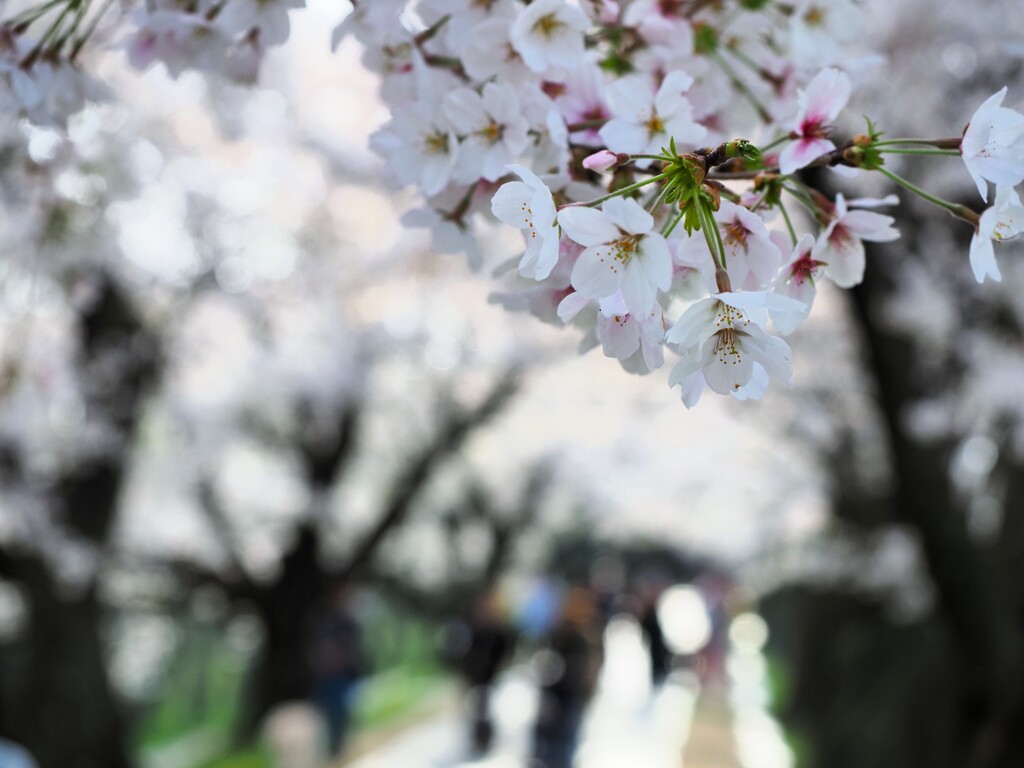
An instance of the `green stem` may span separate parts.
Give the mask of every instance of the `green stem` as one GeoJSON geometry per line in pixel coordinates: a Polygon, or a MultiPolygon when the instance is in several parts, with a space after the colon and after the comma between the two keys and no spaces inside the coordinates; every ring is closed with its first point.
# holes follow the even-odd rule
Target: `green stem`
{"type": "Polygon", "coordinates": [[[783,136],[778,138],[763,147],[759,147],[759,150],[764,153],[774,148],[779,145],[784,143],[790,140],[790,138],[787,134],[783,136]]]}
{"type": "Polygon", "coordinates": [[[684,212],[680,211],[663,230],[661,234],[665,238],[669,237],[679,223],[684,217],[684,212]]]}
{"type": "Polygon", "coordinates": [[[720,53],[714,51],[710,56],[718,65],[730,80],[734,88],[749,101],[754,108],[761,120],[767,123],[771,123],[773,119],[771,114],[750,89],[738,76],[736,72],[720,53]]]}
{"type": "Polygon", "coordinates": [[[783,184],[783,190],[799,202],[810,213],[812,217],[817,218],[820,212],[817,206],[809,195],[801,190],[783,184]]]}
{"type": "Polygon", "coordinates": [[[653,201],[647,207],[649,213],[653,216],[662,203],[664,198],[668,192],[670,186],[666,185],[660,189],[654,197],[653,201]]]}
{"type": "Polygon", "coordinates": [[[926,149],[899,149],[901,148],[889,149],[884,148],[879,151],[884,154],[903,155],[941,156],[960,157],[960,152],[956,150],[926,149]]]}
{"type": "Polygon", "coordinates": [[[721,270],[726,270],[726,261],[724,251],[724,246],[719,229],[711,211],[705,201],[698,199],[693,204],[697,206],[697,212],[701,227],[716,267],[721,270]]]}
{"type": "Polygon", "coordinates": [[[900,138],[876,142],[873,142],[873,146],[878,147],[906,144],[931,146],[941,149],[951,149],[959,151],[962,139],[960,138],[924,139],[904,138],[900,138]]]}
{"type": "Polygon", "coordinates": [[[659,174],[650,178],[624,187],[594,200],[584,203],[575,203],[564,206],[561,208],[574,207],[591,207],[597,205],[615,197],[624,196],[652,183],[660,181],[667,178],[668,174],[659,174]]]}
{"type": "Polygon", "coordinates": [[[53,45],[54,52],[59,52],[78,30],[79,27],[86,17],[91,4],[91,0],[86,0],[81,5],[70,27],[53,45]]]}
{"type": "Polygon", "coordinates": [[[56,6],[68,0],[50,0],[37,7],[31,7],[12,17],[4,22],[6,26],[15,27],[24,26],[30,24],[42,16],[56,6]]]}
{"type": "Polygon", "coordinates": [[[798,244],[798,240],[795,228],[793,224],[790,216],[784,204],[780,200],[779,207],[785,222],[794,247],[798,244]]]}
{"type": "Polygon", "coordinates": [[[978,214],[964,206],[950,202],[929,193],[905,179],[883,167],[879,167],[877,170],[891,180],[922,198],[948,211],[956,217],[964,220],[977,227],[978,214]]]}
{"type": "Polygon", "coordinates": [[[450,20],[452,14],[446,14],[432,25],[419,33],[414,38],[414,43],[419,46],[425,43],[434,37],[450,20]]]}
{"type": "Polygon", "coordinates": [[[52,39],[57,37],[69,13],[79,10],[81,5],[81,0],[69,0],[35,46],[25,58],[21,61],[21,66],[26,67],[32,67],[46,49],[52,39]]]}
{"type": "Polygon", "coordinates": [[[73,61],[97,28],[100,21],[113,4],[115,0],[106,0],[95,13],[88,26],[83,32],[81,36],[75,43],[71,51],[69,58],[73,61]]]}

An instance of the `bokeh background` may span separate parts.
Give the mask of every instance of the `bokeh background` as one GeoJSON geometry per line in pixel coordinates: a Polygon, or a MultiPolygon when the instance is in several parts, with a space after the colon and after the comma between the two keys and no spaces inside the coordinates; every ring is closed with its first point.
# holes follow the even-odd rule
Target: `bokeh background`
{"type": "MultiPolygon", "coordinates": [[[[68,136],[20,123],[0,133],[0,765],[19,766],[18,743],[44,768],[522,767],[551,701],[579,703],[578,768],[1006,767],[1024,766],[1024,250],[1010,243],[998,251],[1004,282],[975,285],[966,261],[970,232],[942,213],[905,198],[897,212],[903,240],[870,249],[867,281],[849,293],[823,287],[813,318],[793,337],[797,386],[749,404],[709,397],[688,413],[661,376],[629,377],[597,352],[578,357],[572,333],[511,312],[488,270],[516,253],[519,237],[496,225],[482,231],[487,268],[474,274],[461,257],[431,253],[426,233],[400,224],[417,200],[384,187],[366,137],[388,118],[353,40],[330,54],[328,41],[347,4],[312,0],[253,89],[155,69],[140,76],[113,54],[93,62],[117,97],[74,118],[68,136]]],[[[848,113],[874,116],[891,136],[956,136],[979,103],[1006,83],[1014,108],[1024,103],[1024,18],[1013,0],[864,2],[870,43],[887,57],[848,113]]],[[[976,205],[976,193],[960,162],[905,157],[899,172],[951,199],[976,205]]],[[[865,180],[841,187],[862,194],[892,191],[865,180]]]]}

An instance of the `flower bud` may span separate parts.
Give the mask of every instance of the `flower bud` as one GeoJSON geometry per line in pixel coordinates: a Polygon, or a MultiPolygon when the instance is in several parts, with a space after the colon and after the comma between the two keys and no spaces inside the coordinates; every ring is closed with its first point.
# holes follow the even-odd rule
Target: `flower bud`
{"type": "Polygon", "coordinates": [[[589,170],[603,172],[613,170],[619,165],[629,159],[627,155],[620,153],[614,153],[608,150],[601,150],[586,157],[582,162],[583,167],[589,170]]]}

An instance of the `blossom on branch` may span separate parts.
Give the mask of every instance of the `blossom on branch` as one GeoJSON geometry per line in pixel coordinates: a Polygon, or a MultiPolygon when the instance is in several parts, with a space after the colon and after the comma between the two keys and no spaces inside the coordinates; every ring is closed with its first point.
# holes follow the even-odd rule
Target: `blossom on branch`
{"type": "Polygon", "coordinates": [[[526,250],[519,264],[519,270],[522,275],[537,280],[543,280],[549,276],[559,257],[559,240],[560,234],[557,221],[557,213],[550,189],[539,178],[528,169],[520,165],[511,165],[507,167],[518,175],[522,181],[513,181],[502,185],[492,199],[491,210],[497,218],[505,223],[520,229],[526,242],[526,250]]]}
{"type": "Polygon", "coordinates": [[[1009,89],[1005,87],[984,102],[973,115],[964,133],[961,149],[964,162],[984,201],[988,200],[987,181],[1002,185],[1015,186],[1024,180],[1024,115],[1001,105],[1009,89]]]}
{"type": "Polygon", "coordinates": [[[996,281],[1001,281],[1001,274],[996,263],[993,242],[1010,240],[1024,233],[1024,209],[1019,196],[1010,186],[997,186],[995,204],[982,213],[978,227],[970,246],[970,264],[976,280],[981,284],[987,276],[996,281]]]}
{"type": "Polygon", "coordinates": [[[512,45],[529,68],[535,72],[543,72],[552,67],[574,68],[580,64],[584,55],[584,34],[590,23],[586,16],[578,7],[571,5],[564,0],[536,0],[521,12],[512,25],[510,35],[512,45]]]}
{"type": "Polygon", "coordinates": [[[758,386],[748,392],[744,389],[763,380],[775,380],[791,387],[792,369],[792,356],[790,348],[784,341],[764,332],[768,310],[796,310],[802,306],[798,301],[781,296],[761,291],[719,293],[690,306],[666,334],[666,342],[682,356],[670,374],[669,386],[681,386],[684,403],[690,408],[698,401],[704,384],[718,394],[739,395],[741,399],[761,396],[764,387],[758,386]]]}
{"type": "Polygon", "coordinates": [[[849,76],[836,69],[830,68],[822,71],[809,83],[806,89],[799,91],[798,100],[800,107],[791,136],[795,140],[782,151],[779,160],[780,171],[787,176],[834,150],[836,145],[827,138],[831,133],[832,125],[849,100],[852,88],[849,76]]]}
{"type": "Polygon", "coordinates": [[[863,242],[890,242],[898,239],[901,233],[893,227],[895,218],[865,210],[851,210],[842,193],[836,196],[834,213],[827,227],[818,240],[813,257],[824,264],[824,274],[841,288],[850,288],[862,282],[865,268],[865,250],[863,242]]]}
{"type": "Polygon", "coordinates": [[[621,290],[627,310],[645,317],[655,309],[658,291],[668,291],[672,277],[672,260],[665,238],[653,232],[654,220],[635,200],[618,197],[605,201],[601,210],[576,206],[561,209],[557,219],[567,236],[585,248],[579,257],[572,272],[572,286],[583,296],[595,299],[606,298],[621,290]]]}
{"type": "MultiPolygon", "coordinates": [[[[684,94],[694,82],[692,77],[680,71],[674,71],[667,74],[657,90],[652,92],[648,78],[637,75],[623,77],[607,88],[607,101],[613,117],[600,129],[599,134],[610,151],[632,154],[658,154],[673,138],[678,145],[695,145],[706,137],[708,129],[694,121],[692,106],[684,94]]],[[[637,166],[643,168],[649,166],[650,160],[644,159],[637,162],[637,166]]]]}

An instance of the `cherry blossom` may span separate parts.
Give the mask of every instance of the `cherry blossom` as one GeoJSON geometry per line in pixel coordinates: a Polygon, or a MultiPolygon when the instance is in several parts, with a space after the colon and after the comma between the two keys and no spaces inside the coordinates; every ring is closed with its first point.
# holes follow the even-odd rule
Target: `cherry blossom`
{"type": "Polygon", "coordinates": [[[824,263],[824,274],[840,287],[849,288],[862,282],[865,268],[865,251],[863,242],[890,242],[899,238],[901,233],[892,226],[896,220],[889,216],[863,210],[851,210],[841,192],[836,198],[834,214],[815,246],[814,258],[824,263]]]}
{"type": "Polygon", "coordinates": [[[798,100],[800,107],[791,136],[795,139],[782,152],[779,159],[780,171],[784,174],[791,174],[837,148],[827,137],[831,134],[832,125],[849,100],[853,88],[848,75],[831,67],[821,71],[808,85],[806,89],[799,91],[798,100]]]}
{"type": "MultiPolygon", "coordinates": [[[[863,134],[833,137],[836,123],[857,85],[870,84],[872,55],[852,49],[863,15],[853,0],[799,0],[786,4],[669,3],[650,0],[359,0],[333,32],[333,46],[349,35],[360,45],[362,66],[380,76],[379,94],[390,115],[369,140],[389,181],[419,196],[401,221],[430,230],[430,247],[441,253],[466,253],[473,268],[492,256],[481,241],[495,219],[522,232],[526,247],[493,273],[510,286],[492,294],[493,302],[547,322],[569,324],[584,334],[581,349],[599,347],[629,372],[648,373],[662,366],[665,345],[681,356],[669,380],[691,407],[706,388],[741,400],[762,397],[772,381],[790,382],[791,354],[785,342],[768,333],[791,334],[808,317],[822,276],[844,289],[860,283],[865,273],[865,243],[897,239],[895,218],[868,210],[890,202],[823,193],[792,174],[824,158],[839,173],[883,176],[976,228],[969,261],[977,279],[1000,278],[992,243],[1021,233],[1024,210],[1012,187],[1024,181],[1024,115],[1004,107],[1005,88],[977,109],[961,139],[892,139],[870,119],[863,134]],[[997,184],[996,203],[980,214],[897,175],[892,155],[956,156],[958,150],[984,199],[989,181],[997,184]],[[805,220],[790,214],[796,201],[813,214],[805,220]]],[[[33,144],[41,158],[78,111],[107,95],[80,51],[88,41],[90,52],[118,39],[115,50],[139,70],[162,63],[172,78],[190,70],[254,84],[266,55],[290,36],[291,13],[307,5],[304,0],[152,0],[123,15],[111,11],[96,39],[76,35],[75,7],[25,0],[40,11],[27,26],[0,18],[0,125],[33,144]],[[127,34],[105,34],[122,24],[127,34]]],[[[951,135],[933,125],[927,135],[951,135]]]]}
{"type": "Polygon", "coordinates": [[[689,407],[699,399],[701,377],[708,388],[719,394],[740,394],[744,399],[754,393],[742,391],[763,374],[790,387],[792,374],[792,356],[789,346],[782,340],[767,334],[763,328],[769,309],[785,310],[799,308],[800,304],[792,299],[764,292],[717,293],[690,306],[666,334],[666,342],[681,354],[681,358],[672,370],[669,381],[670,386],[683,386],[683,400],[689,407]]]}
{"type": "Polygon", "coordinates": [[[400,185],[417,182],[425,195],[435,195],[446,187],[454,170],[458,155],[458,140],[450,123],[443,115],[424,105],[412,111],[401,120],[394,120],[370,138],[371,147],[386,159],[386,167],[400,185]]]}
{"type": "Polygon", "coordinates": [[[244,35],[255,29],[259,30],[259,37],[266,45],[278,45],[286,41],[290,32],[288,12],[292,9],[305,7],[306,0],[228,0],[217,17],[217,22],[229,36],[244,35]]]}
{"type": "Polygon", "coordinates": [[[664,354],[661,344],[665,333],[660,310],[656,310],[645,316],[639,316],[628,312],[609,315],[600,311],[596,326],[596,334],[605,355],[619,360],[626,370],[633,373],[645,374],[664,366],[664,354]]]}
{"type": "MultiPolygon", "coordinates": [[[[695,145],[706,137],[707,129],[694,121],[692,106],[684,94],[693,83],[693,78],[682,71],[674,71],[667,74],[656,92],[652,92],[647,78],[637,75],[623,77],[607,88],[607,99],[610,110],[614,116],[598,132],[608,148],[613,151],[634,154],[655,154],[668,145],[671,137],[680,145],[695,145]]],[[[638,167],[646,167],[651,163],[648,159],[637,162],[638,167]]]]}
{"type": "Polygon", "coordinates": [[[993,242],[1010,240],[1024,233],[1024,210],[1019,195],[1009,186],[997,185],[994,205],[982,213],[977,231],[972,239],[970,250],[970,263],[975,278],[980,284],[988,277],[1000,282],[1001,276],[995,257],[993,242]]]}
{"type": "Polygon", "coordinates": [[[526,67],[522,59],[512,46],[510,37],[511,31],[509,18],[493,18],[482,22],[473,28],[461,51],[461,60],[466,71],[474,80],[483,81],[493,77],[501,81],[515,82],[523,80],[526,67]]]}
{"type": "Polygon", "coordinates": [[[863,12],[853,3],[848,0],[801,0],[792,8],[792,19],[789,29],[793,58],[800,67],[811,69],[830,66],[839,62],[843,56],[843,43],[857,36],[863,28],[863,12]]]}
{"type": "Polygon", "coordinates": [[[1024,115],[1001,105],[1009,89],[1005,87],[984,102],[973,115],[964,133],[961,149],[964,162],[984,201],[988,202],[988,188],[986,182],[1014,186],[1024,181],[1024,115]]]}
{"type": "Polygon", "coordinates": [[[543,72],[552,67],[564,67],[571,68],[579,65],[584,55],[584,44],[583,35],[590,23],[586,16],[578,7],[571,5],[564,0],[535,0],[522,11],[512,24],[510,38],[512,45],[530,69],[536,72],[543,72]]]}
{"type": "Polygon", "coordinates": [[[781,271],[772,289],[775,293],[793,299],[801,304],[803,308],[789,311],[777,308],[769,311],[776,330],[783,335],[790,335],[806,319],[813,305],[816,295],[816,279],[824,264],[815,258],[814,253],[816,244],[814,236],[808,233],[802,237],[793,250],[788,263],[781,271]]]}
{"type": "MultiPolygon", "coordinates": [[[[782,254],[771,238],[763,220],[746,208],[728,201],[722,201],[715,218],[720,228],[725,250],[727,270],[734,285],[745,290],[757,290],[766,287],[778,271],[781,264],[782,254]]],[[[691,238],[690,243],[697,239],[691,238]]]]}
{"type": "Polygon", "coordinates": [[[470,88],[460,88],[448,93],[443,104],[444,113],[462,138],[459,147],[460,158],[455,172],[459,181],[472,181],[481,177],[493,182],[504,174],[505,167],[519,156],[527,147],[529,124],[521,114],[519,97],[514,87],[506,84],[487,83],[480,94],[470,88]]]}
{"type": "Polygon", "coordinates": [[[645,317],[653,311],[659,291],[667,291],[671,285],[672,269],[671,257],[665,238],[653,232],[654,220],[634,199],[614,198],[604,203],[601,210],[582,207],[568,207],[559,212],[558,221],[567,236],[585,248],[572,271],[572,285],[581,295],[596,299],[607,297],[621,290],[628,311],[645,317]]]}
{"type": "Polygon", "coordinates": [[[493,197],[490,209],[498,219],[521,230],[527,246],[519,265],[520,274],[536,280],[543,280],[549,276],[559,257],[559,240],[560,234],[557,221],[557,213],[550,190],[539,178],[528,169],[519,165],[510,165],[509,169],[518,175],[522,181],[514,181],[504,184],[493,197]]]}

